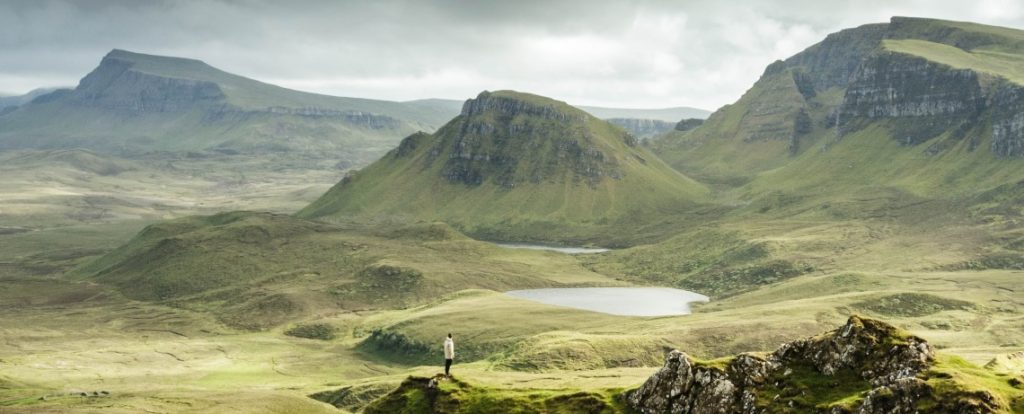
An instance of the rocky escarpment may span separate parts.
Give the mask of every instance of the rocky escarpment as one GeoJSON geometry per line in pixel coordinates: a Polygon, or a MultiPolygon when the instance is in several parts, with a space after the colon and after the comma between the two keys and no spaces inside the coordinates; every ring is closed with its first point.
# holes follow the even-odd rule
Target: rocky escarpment
{"type": "Polygon", "coordinates": [[[301,107],[295,108],[275,106],[262,109],[245,109],[227,105],[223,105],[205,112],[203,121],[208,123],[224,121],[233,121],[240,122],[250,118],[265,116],[279,119],[284,116],[307,118],[312,121],[340,122],[346,125],[368,130],[400,130],[405,126],[403,121],[393,117],[365,112],[340,110],[318,107],[301,107]]]}
{"type": "MultiPolygon", "coordinates": [[[[448,182],[470,186],[478,186],[489,182],[509,190],[523,183],[538,183],[563,179],[569,173],[569,179],[593,186],[605,179],[622,179],[624,175],[616,158],[600,145],[588,122],[601,122],[581,111],[553,101],[537,102],[499,93],[483,92],[477,98],[466,101],[460,116],[438,131],[439,140],[434,140],[427,158],[427,169],[436,162],[442,162],[441,174],[448,182]]],[[[396,157],[409,156],[426,138],[421,134],[415,134],[404,140],[392,154],[396,157]]],[[[637,146],[638,140],[630,134],[618,129],[619,140],[629,146],[637,146]]]]}
{"type": "Polygon", "coordinates": [[[784,65],[806,75],[810,85],[816,90],[822,91],[835,87],[845,87],[851,76],[857,69],[866,55],[874,51],[889,29],[889,23],[864,25],[830,34],[821,42],[785,60],[784,65]]]}
{"type": "Polygon", "coordinates": [[[525,115],[561,121],[575,121],[580,122],[586,119],[587,115],[581,111],[568,111],[547,103],[536,103],[523,99],[505,96],[485,91],[480,94],[474,99],[470,99],[465,102],[461,112],[461,116],[470,117],[489,113],[500,116],[512,117],[520,115],[525,115]]]}
{"type": "Polygon", "coordinates": [[[990,127],[991,133],[990,151],[997,157],[1024,157],[1024,86],[970,69],[957,69],[921,58],[894,52],[880,52],[866,59],[851,79],[835,121],[841,135],[855,131],[875,120],[893,120],[891,127],[893,138],[904,145],[915,145],[932,139],[950,131],[953,139],[971,138],[970,148],[974,149],[982,134],[990,127]]]}
{"type": "Polygon", "coordinates": [[[679,121],[674,127],[675,130],[685,132],[696,128],[700,126],[704,123],[704,119],[692,118],[687,118],[679,121]]]}
{"type": "Polygon", "coordinates": [[[898,124],[893,133],[895,138],[903,145],[916,145],[963,124],[975,122],[980,114],[986,107],[986,98],[978,73],[968,69],[955,69],[917,57],[891,52],[880,52],[866,59],[852,77],[839,110],[838,124],[845,134],[865,124],[857,121],[891,118],[913,121],[898,124]]]}
{"type": "Polygon", "coordinates": [[[961,22],[895,17],[888,23],[867,25],[837,32],[790,58],[774,62],[766,68],[760,79],[736,103],[724,106],[709,117],[706,123],[686,133],[670,133],[653,141],[651,146],[660,156],[681,171],[711,177],[716,180],[740,183],[757,172],[777,169],[794,161],[794,157],[813,147],[828,153],[838,141],[855,134],[865,141],[843,145],[841,152],[856,146],[879,150],[875,137],[887,137],[908,148],[897,152],[910,151],[928,156],[964,151],[972,159],[1024,157],[1024,83],[1011,63],[1024,54],[1024,31],[961,22]]]}
{"type": "Polygon", "coordinates": [[[678,350],[670,353],[663,367],[638,389],[626,394],[628,404],[644,414],[665,413],[762,413],[785,412],[858,413],[985,413],[997,411],[999,404],[994,396],[983,391],[974,392],[969,399],[946,400],[922,377],[935,361],[934,349],[926,342],[881,322],[853,316],[844,326],[830,333],[786,344],[771,354],[743,354],[726,361],[698,362],[678,350]]]}
{"type": "Polygon", "coordinates": [[[101,61],[100,66],[82,79],[69,100],[76,104],[137,114],[156,112],[176,112],[189,110],[198,105],[217,105],[222,103],[226,97],[219,85],[214,82],[159,76],[146,73],[132,69],[134,63],[109,55],[101,61]]]}
{"type": "Polygon", "coordinates": [[[39,96],[27,103],[14,107],[0,107],[0,148],[84,148],[103,153],[132,157],[153,153],[196,154],[277,154],[336,159],[346,165],[364,164],[378,158],[403,137],[417,130],[432,131],[450,119],[453,113],[405,103],[329,96],[291,90],[225,72],[196,59],[160,56],[113,50],[73,89],[62,89],[39,96]]]}
{"type": "MultiPolygon", "coordinates": [[[[315,106],[290,107],[282,106],[271,106],[264,108],[243,108],[230,104],[221,86],[217,82],[150,74],[138,69],[130,59],[120,57],[123,53],[114,52],[104,58],[99,67],[82,79],[79,85],[69,96],[70,103],[135,115],[158,113],[170,113],[197,110],[204,112],[203,120],[208,123],[226,120],[239,121],[250,117],[263,115],[276,116],[290,116],[321,119],[331,119],[362,128],[371,130],[398,129],[403,126],[401,121],[392,117],[360,111],[326,108],[315,106]]],[[[205,66],[201,61],[187,61],[190,65],[205,66]]]]}
{"type": "Polygon", "coordinates": [[[991,150],[996,156],[1005,157],[1024,157],[1024,87],[1006,82],[999,83],[991,100],[992,112],[992,137],[991,150]]]}

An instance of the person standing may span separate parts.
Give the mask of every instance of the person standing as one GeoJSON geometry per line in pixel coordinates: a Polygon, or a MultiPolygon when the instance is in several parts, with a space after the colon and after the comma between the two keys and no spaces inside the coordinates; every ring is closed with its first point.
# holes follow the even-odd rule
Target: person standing
{"type": "Polygon", "coordinates": [[[454,344],[452,334],[448,332],[448,335],[444,342],[445,369],[445,376],[450,376],[449,372],[454,358],[454,344]]]}

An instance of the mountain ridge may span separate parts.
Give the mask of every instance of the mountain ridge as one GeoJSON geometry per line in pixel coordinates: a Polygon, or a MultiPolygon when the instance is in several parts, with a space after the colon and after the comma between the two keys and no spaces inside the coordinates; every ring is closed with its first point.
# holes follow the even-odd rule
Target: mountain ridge
{"type": "Polygon", "coordinates": [[[568,104],[539,96],[509,91],[484,92],[464,104],[461,114],[432,135],[420,133],[409,136],[396,148],[372,165],[347,177],[316,202],[298,213],[300,217],[322,217],[348,214],[367,215],[395,215],[445,221],[471,233],[482,234],[517,227],[527,234],[526,227],[565,227],[557,224],[563,221],[592,225],[624,218],[650,201],[649,209],[671,208],[704,198],[706,191],[701,185],[673,171],[638,146],[639,141],[625,131],[568,104]],[[626,189],[643,195],[641,200],[617,195],[626,189]],[[515,225],[501,225],[510,221],[515,225]]]}
{"type": "MultiPolygon", "coordinates": [[[[1001,158],[1014,158],[1023,154],[1024,130],[1019,108],[1024,107],[1024,96],[1014,80],[1016,65],[999,65],[1024,59],[1020,53],[1024,31],[959,22],[914,18],[894,17],[889,23],[871,24],[836,32],[794,56],[768,65],[760,79],[736,102],[718,109],[703,125],[690,131],[670,133],[652,143],[652,150],[680,171],[726,188],[736,188],[752,181],[763,181],[760,192],[783,183],[767,176],[783,174],[799,183],[799,169],[805,178],[835,176],[836,170],[806,174],[808,164],[833,152],[836,158],[854,158],[867,147],[881,148],[874,136],[886,136],[901,148],[878,153],[887,157],[902,158],[906,152],[933,159],[956,152],[962,163],[986,164],[1001,158]]],[[[920,163],[921,168],[933,170],[937,176],[952,173],[939,163],[920,163]]],[[[887,179],[894,182],[906,176],[892,175],[887,179]]]]}
{"type": "Polygon", "coordinates": [[[396,102],[337,97],[290,90],[225,72],[198,60],[142,54],[116,49],[106,55],[95,69],[85,76],[74,89],[57,91],[40,96],[0,117],[0,149],[80,147],[120,155],[136,155],[154,151],[250,153],[285,153],[306,156],[340,158],[348,164],[362,164],[370,161],[406,135],[418,130],[432,130],[449,120],[446,114],[428,107],[419,107],[396,102]]]}

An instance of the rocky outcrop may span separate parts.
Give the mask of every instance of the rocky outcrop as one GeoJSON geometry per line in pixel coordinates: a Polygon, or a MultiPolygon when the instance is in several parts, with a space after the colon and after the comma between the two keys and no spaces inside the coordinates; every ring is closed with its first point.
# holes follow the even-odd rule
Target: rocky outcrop
{"type": "Polygon", "coordinates": [[[1024,157],[1024,86],[1003,82],[996,90],[992,99],[992,137],[991,150],[994,155],[1001,157],[1024,157]]]}
{"type": "Polygon", "coordinates": [[[675,125],[674,129],[678,131],[688,131],[696,128],[700,126],[704,123],[704,119],[694,118],[690,118],[681,120],[675,125]]]}
{"type": "Polygon", "coordinates": [[[581,111],[569,111],[547,104],[536,104],[526,100],[496,95],[486,91],[479,94],[476,98],[467,100],[462,107],[461,115],[468,117],[489,113],[500,116],[509,117],[520,115],[526,115],[561,121],[573,121],[582,122],[589,116],[581,111]]]}
{"type": "MultiPolygon", "coordinates": [[[[569,172],[569,178],[594,186],[604,178],[621,179],[624,175],[618,167],[618,161],[598,144],[598,140],[587,126],[587,122],[602,122],[581,111],[554,101],[539,103],[532,102],[529,97],[500,95],[485,91],[476,98],[466,101],[461,115],[440,131],[441,139],[436,141],[428,154],[427,163],[442,162],[441,174],[448,182],[476,187],[489,181],[507,190],[524,183],[538,183],[562,178],[569,172]]],[[[396,155],[406,154],[419,144],[421,137],[412,137],[400,145],[396,155]]],[[[637,145],[637,138],[623,131],[620,138],[628,147],[637,145]]]]}
{"type": "MultiPolygon", "coordinates": [[[[969,130],[975,129],[974,135],[980,134],[982,123],[991,123],[991,153],[999,158],[1024,157],[1024,87],[1003,79],[996,79],[969,69],[957,69],[916,57],[893,52],[879,52],[867,58],[852,77],[834,121],[842,135],[855,131],[875,120],[887,119],[895,121],[890,125],[894,138],[904,145],[916,145],[953,130],[953,139],[963,139],[969,130]]],[[[970,149],[975,148],[977,137],[974,136],[970,149]]],[[[929,148],[929,154],[940,148],[929,148]]]]}
{"type": "Polygon", "coordinates": [[[672,351],[666,359],[665,365],[639,388],[626,394],[627,403],[641,413],[650,414],[660,413],[719,414],[738,413],[803,412],[879,414],[886,413],[987,413],[997,405],[994,397],[983,392],[963,401],[942,401],[930,385],[920,377],[934,362],[934,349],[926,342],[879,321],[852,316],[842,328],[826,334],[785,344],[770,355],[743,354],[724,362],[700,363],[679,351],[672,351]],[[825,387],[850,391],[852,396],[863,396],[859,401],[819,401],[813,393],[823,393],[825,387]],[[935,403],[933,411],[916,404],[926,398],[935,403]],[[957,407],[955,411],[946,411],[951,407],[957,407]]]}
{"type": "Polygon", "coordinates": [[[208,123],[227,121],[241,122],[253,117],[266,116],[277,118],[287,116],[306,118],[331,122],[339,122],[362,129],[373,130],[393,130],[402,129],[405,125],[402,121],[393,117],[358,111],[347,111],[316,107],[300,107],[294,108],[277,106],[260,109],[245,109],[229,105],[224,105],[214,108],[207,108],[203,120],[208,123]]]}
{"type": "Polygon", "coordinates": [[[893,52],[879,52],[866,59],[852,77],[839,110],[840,127],[846,133],[859,127],[858,120],[897,119],[906,122],[900,122],[893,131],[894,137],[903,145],[915,145],[928,140],[964,123],[973,122],[986,107],[986,98],[978,75],[974,70],[956,69],[920,58],[893,52]]]}
{"type": "Polygon", "coordinates": [[[103,59],[99,67],[82,79],[71,97],[72,102],[83,105],[138,114],[160,112],[179,112],[192,109],[199,105],[217,105],[222,103],[226,96],[215,82],[158,76],[134,70],[131,62],[109,56],[103,59]]]}
{"type": "MultiPolygon", "coordinates": [[[[806,79],[801,79],[802,83],[812,85],[814,90],[822,91],[834,87],[845,87],[865,56],[875,50],[882,39],[886,34],[889,24],[870,24],[830,34],[821,42],[783,61],[786,67],[797,69],[806,79]]],[[[807,91],[806,85],[802,90],[807,91]]]]}

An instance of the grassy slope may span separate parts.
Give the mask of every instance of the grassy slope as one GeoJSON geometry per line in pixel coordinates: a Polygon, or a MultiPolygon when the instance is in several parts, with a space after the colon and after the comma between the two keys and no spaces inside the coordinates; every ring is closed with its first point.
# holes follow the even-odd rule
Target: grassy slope
{"type": "Polygon", "coordinates": [[[778,167],[788,160],[794,120],[798,110],[805,106],[804,99],[798,91],[791,72],[785,71],[764,76],[735,103],[723,107],[710,116],[704,124],[696,129],[684,132],[671,132],[652,143],[652,150],[669,164],[686,174],[705,182],[728,185],[747,180],[752,173],[778,167]]]}
{"type": "Polygon", "coordinates": [[[405,380],[397,389],[368,405],[364,412],[368,414],[400,413],[407,414],[430,413],[466,413],[489,412],[520,413],[575,413],[608,414],[622,412],[625,408],[616,398],[616,390],[581,391],[577,390],[516,390],[498,389],[474,385],[458,379],[436,376],[432,378],[412,377],[405,380]],[[435,381],[435,386],[431,387],[431,381],[435,381]]]}
{"type": "Polygon", "coordinates": [[[998,159],[985,149],[990,146],[983,127],[974,132],[981,136],[973,150],[969,141],[955,139],[950,132],[916,146],[902,146],[890,137],[891,121],[878,121],[868,128],[846,136],[837,142],[828,130],[818,131],[819,142],[809,150],[791,159],[786,166],[759,174],[754,181],[742,189],[744,196],[774,192],[805,194],[812,197],[827,196],[840,198],[876,191],[871,189],[894,188],[916,196],[954,199],[976,194],[1003,184],[1015,182],[1023,178],[1016,166],[1020,161],[1011,159],[998,159]],[[926,150],[938,142],[949,142],[947,149],[938,155],[925,155],[926,150]]]}
{"type": "Polygon", "coordinates": [[[883,47],[887,50],[917,56],[958,69],[970,69],[980,72],[1005,78],[1015,83],[1020,84],[1024,83],[1024,70],[1021,69],[1024,58],[1020,53],[1011,53],[999,50],[976,49],[969,51],[958,48],[954,46],[917,39],[888,39],[883,42],[883,47]]]}
{"type": "MultiPolygon", "coordinates": [[[[786,180],[774,180],[764,186],[817,185],[817,191],[833,187],[821,186],[821,182],[860,180],[864,186],[888,185],[887,178],[894,178],[911,185],[920,186],[912,181],[924,179],[923,185],[935,187],[934,166],[954,160],[957,165],[939,168],[964,170],[967,162],[980,167],[970,171],[980,177],[994,172],[1000,177],[1013,175],[1013,171],[1001,171],[974,161],[984,156],[982,148],[988,148],[987,142],[980,142],[978,154],[965,154],[962,145],[937,157],[925,157],[922,152],[926,147],[907,148],[873,139],[856,141],[862,148],[845,164],[856,167],[857,173],[849,174],[838,167],[828,170],[808,171],[787,152],[786,137],[779,135],[777,126],[792,118],[802,107],[813,119],[813,131],[801,139],[797,153],[803,158],[822,158],[823,162],[834,162],[842,157],[818,156],[823,141],[833,141],[835,133],[828,129],[827,114],[840,103],[845,92],[841,87],[815,91],[817,95],[804,102],[786,69],[780,69],[773,74],[764,76],[735,103],[721,108],[703,126],[691,131],[668,134],[653,143],[653,150],[675,168],[699,179],[734,187],[758,178],[759,174],[777,169],[788,172],[786,180]],[[912,160],[929,158],[936,161],[928,165],[912,160]],[[776,136],[775,143],[755,136],[776,136]],[[865,159],[868,152],[875,157],[865,159]]],[[[876,45],[858,45],[855,39],[847,39],[851,47],[890,51],[921,57],[953,68],[968,69],[1020,83],[1024,78],[1019,70],[1024,54],[1024,31],[962,22],[897,17],[892,20],[883,39],[876,45]]],[[[897,121],[876,121],[873,136],[887,136],[897,121]]],[[[794,57],[808,60],[806,54],[838,52],[824,49],[825,41],[794,57]]],[[[968,134],[986,140],[992,133],[980,127],[968,134]]],[[[938,171],[938,176],[951,180],[944,171],[938,171]]],[[[950,147],[959,144],[946,136],[950,147]]],[[[806,70],[795,60],[796,70],[806,70]]],[[[967,183],[972,176],[956,180],[967,183]]],[[[812,72],[811,77],[824,75],[812,72]]],[[[841,186],[836,193],[847,190],[841,186]]],[[[942,139],[932,139],[930,145],[942,139]]]]}
{"type": "Polygon", "coordinates": [[[542,252],[515,251],[468,239],[440,223],[397,226],[348,227],[312,222],[281,215],[237,212],[204,217],[188,217],[149,226],[127,244],[75,271],[77,276],[118,286],[126,296],[146,301],[164,301],[191,309],[217,312],[223,322],[246,329],[265,329],[321,312],[402,307],[431,301],[447,293],[468,288],[503,290],[533,287],[610,284],[614,281],[586,270],[565,255],[546,255],[542,252]]]}
{"type": "Polygon", "coordinates": [[[0,269],[0,273],[46,275],[58,270],[66,269],[121,245],[148,223],[182,216],[240,209],[291,212],[313,201],[336,181],[340,172],[332,171],[333,162],[302,161],[283,157],[221,156],[206,158],[194,158],[160,155],[131,160],[84,150],[26,150],[0,152],[0,173],[4,178],[0,184],[0,269]]]}
{"type": "Polygon", "coordinates": [[[382,313],[366,319],[364,323],[370,335],[362,347],[367,351],[386,359],[408,363],[429,364],[435,359],[437,340],[452,332],[457,337],[460,363],[485,360],[504,370],[539,371],[558,369],[578,370],[638,366],[655,366],[661,362],[661,351],[667,344],[663,338],[639,334],[631,335],[627,332],[641,332],[640,324],[652,318],[622,317],[535,303],[491,292],[465,291],[439,302],[406,310],[382,313]]]}
{"type": "Polygon", "coordinates": [[[395,144],[401,136],[413,132],[414,128],[406,126],[395,130],[373,130],[333,119],[259,113],[226,119],[222,122],[210,122],[203,120],[206,116],[200,109],[178,113],[143,114],[129,118],[103,109],[79,106],[68,107],[58,101],[42,104],[34,104],[3,118],[4,148],[87,148],[108,153],[132,156],[159,151],[181,152],[226,150],[247,153],[295,152],[310,157],[324,157],[344,160],[350,165],[368,163],[395,144]]]}
{"type": "MultiPolygon", "coordinates": [[[[493,114],[484,114],[467,121],[464,116],[457,118],[433,135],[416,137],[415,151],[409,156],[401,156],[395,151],[333,188],[319,200],[299,213],[303,217],[345,217],[351,215],[372,218],[398,218],[443,220],[471,234],[542,239],[572,239],[590,236],[612,224],[627,222],[642,223],[645,217],[635,217],[646,212],[670,211],[704,198],[705,191],[701,185],[677,173],[643,149],[626,146],[621,129],[555,101],[523,94],[513,94],[515,98],[540,106],[550,106],[584,118],[582,123],[567,124],[557,121],[521,116],[504,121],[491,118],[493,114]],[[463,124],[470,121],[495,124],[504,129],[504,123],[530,126],[541,136],[511,137],[512,146],[528,146],[525,153],[515,154],[514,188],[508,189],[494,183],[490,177],[482,185],[470,186],[446,181],[442,176],[444,161],[452,157],[453,145],[463,124]],[[624,176],[620,179],[603,177],[592,187],[569,169],[573,161],[561,159],[555,141],[567,136],[582,135],[592,137],[590,144],[614,160],[624,176]],[[555,172],[540,182],[531,182],[532,175],[550,169],[555,172]],[[439,155],[431,155],[431,149],[440,142],[443,146],[439,155]]],[[[483,152],[503,150],[485,138],[483,152]]]]}

